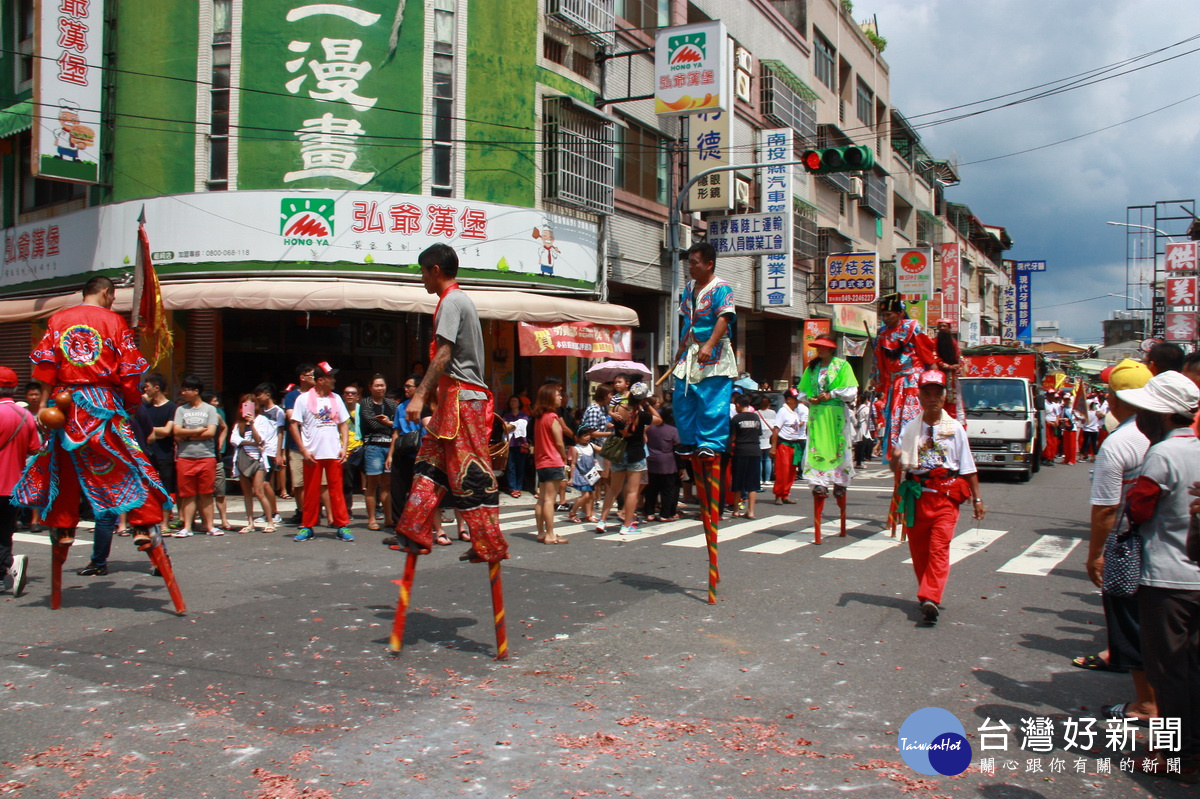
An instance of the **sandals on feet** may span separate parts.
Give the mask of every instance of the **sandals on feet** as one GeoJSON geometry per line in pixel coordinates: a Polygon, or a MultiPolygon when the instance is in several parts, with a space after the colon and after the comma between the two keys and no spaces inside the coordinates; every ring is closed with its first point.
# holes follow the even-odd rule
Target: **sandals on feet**
{"type": "Polygon", "coordinates": [[[1126,672],[1127,669],[1112,666],[1106,660],[1095,654],[1084,656],[1080,656],[1072,659],[1071,664],[1075,667],[1088,670],[1107,671],[1122,673],[1126,672]]]}
{"type": "Polygon", "coordinates": [[[367,524],[367,529],[371,531],[378,531],[381,529],[379,524],[374,521],[367,524]]]}
{"type": "Polygon", "coordinates": [[[273,524],[268,524],[260,531],[263,533],[273,533],[277,530],[273,524]]]}
{"type": "Polygon", "coordinates": [[[434,541],[435,544],[441,546],[449,546],[453,543],[449,537],[446,534],[442,533],[437,535],[434,541]]]}
{"type": "Polygon", "coordinates": [[[255,532],[256,528],[252,525],[248,525],[239,529],[238,532],[241,534],[251,533],[255,532]]]}

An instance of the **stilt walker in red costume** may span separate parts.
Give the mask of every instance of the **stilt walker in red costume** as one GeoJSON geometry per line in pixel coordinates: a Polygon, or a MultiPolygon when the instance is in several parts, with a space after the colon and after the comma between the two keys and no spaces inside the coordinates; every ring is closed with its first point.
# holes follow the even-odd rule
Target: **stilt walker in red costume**
{"type": "Polygon", "coordinates": [[[476,307],[456,283],[459,262],[456,252],[445,244],[434,244],[417,257],[425,290],[438,295],[430,364],[406,411],[408,420],[419,423],[424,406],[432,399],[436,402],[417,456],[412,490],[402,516],[396,524],[397,547],[408,554],[392,636],[391,650],[399,654],[402,644],[404,622],[417,555],[429,554],[434,546],[433,518],[447,492],[452,494],[454,506],[470,533],[472,548],[460,559],[488,563],[497,635],[497,659],[507,658],[500,562],[508,557],[507,543],[499,527],[499,491],[492,468],[489,446],[494,414],[494,399],[481,374],[485,351],[476,307]]]}
{"type": "Polygon", "coordinates": [[[49,435],[13,490],[12,503],[41,510],[52,541],[51,607],[57,609],[61,602],[61,568],[75,539],[81,496],[86,496],[95,512],[126,513],[137,549],[145,551],[165,581],[177,613],[182,614],[186,609],[162,542],[160,525],[169,497],[155,469],[134,438],[128,415],[142,402],[138,382],[149,366],[135,345],[133,332],[111,308],[115,299],[115,287],[109,278],[97,275],[83,287],[83,303],[52,315],[46,333],[31,355],[34,378],[51,387],[52,403],[38,414],[49,435]]]}
{"type": "MultiPolygon", "coordinates": [[[[880,435],[881,459],[888,461],[898,443],[901,429],[921,413],[917,382],[919,375],[934,366],[935,358],[933,343],[915,320],[908,318],[904,304],[899,294],[890,294],[879,300],[878,307],[881,325],[874,340],[874,370],[872,383],[877,394],[883,397],[883,425],[880,435]]],[[[889,516],[889,525],[894,533],[897,496],[894,494],[889,516]]]]}

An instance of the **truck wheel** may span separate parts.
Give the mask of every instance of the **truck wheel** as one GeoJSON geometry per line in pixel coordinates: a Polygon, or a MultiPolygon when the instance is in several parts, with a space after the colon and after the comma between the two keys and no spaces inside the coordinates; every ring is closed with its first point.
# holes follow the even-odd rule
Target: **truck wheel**
{"type": "Polygon", "coordinates": [[[1025,483],[1029,482],[1031,480],[1033,471],[1033,467],[1031,465],[1030,469],[1023,471],[1018,474],[1018,482],[1025,483]]]}

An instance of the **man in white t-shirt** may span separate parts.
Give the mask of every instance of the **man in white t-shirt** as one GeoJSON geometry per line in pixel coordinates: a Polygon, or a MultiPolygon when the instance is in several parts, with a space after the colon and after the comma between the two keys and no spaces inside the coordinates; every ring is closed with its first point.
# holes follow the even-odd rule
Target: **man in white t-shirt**
{"type": "Polygon", "coordinates": [[[1058,398],[1057,392],[1049,391],[1046,395],[1044,417],[1046,426],[1045,437],[1045,444],[1042,455],[1042,460],[1051,464],[1059,454],[1059,422],[1062,411],[1062,405],[1058,398]]]}
{"type": "MultiPolygon", "coordinates": [[[[302,525],[293,540],[303,542],[313,538],[313,529],[320,518],[321,492],[313,489],[321,484],[322,475],[329,486],[340,487],[343,481],[342,467],[348,453],[349,413],[341,397],[334,390],[337,370],[324,361],[314,368],[315,386],[296,398],[290,423],[292,437],[304,460],[304,484],[311,489],[304,493],[302,525]]],[[[354,541],[349,529],[349,517],[343,492],[331,489],[329,496],[331,521],[337,529],[336,537],[343,541],[354,541]]]]}
{"type": "MultiPolygon", "coordinates": [[[[1096,456],[1090,494],[1091,516],[1089,545],[1086,563],[1087,574],[1097,587],[1103,587],[1104,554],[1107,541],[1115,532],[1118,516],[1129,489],[1139,474],[1150,442],[1135,424],[1135,410],[1116,395],[1118,391],[1143,387],[1152,377],[1150,370],[1142,363],[1128,359],[1106,370],[1100,376],[1109,383],[1111,410],[1120,425],[1107,437],[1096,456]]],[[[1117,718],[1126,717],[1143,721],[1158,714],[1154,693],[1145,675],[1141,653],[1140,620],[1137,597],[1117,597],[1104,594],[1102,598],[1107,635],[1106,654],[1080,656],[1072,659],[1072,666],[1090,670],[1130,672],[1135,690],[1135,701],[1106,707],[1106,715],[1111,711],[1117,718]]]]}

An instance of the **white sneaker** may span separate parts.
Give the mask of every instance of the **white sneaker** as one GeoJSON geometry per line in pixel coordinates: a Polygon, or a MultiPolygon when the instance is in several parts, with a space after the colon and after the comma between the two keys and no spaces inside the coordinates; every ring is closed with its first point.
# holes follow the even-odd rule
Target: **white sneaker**
{"type": "Polygon", "coordinates": [[[277,525],[282,524],[283,520],[280,514],[277,513],[273,515],[272,524],[277,525]]]}
{"type": "Polygon", "coordinates": [[[193,532],[189,530],[182,529],[177,531],[173,534],[173,537],[178,538],[184,538],[193,536],[193,532]]]}
{"type": "Polygon", "coordinates": [[[602,521],[596,523],[595,528],[595,532],[598,534],[602,534],[606,532],[606,528],[605,523],[602,521]]]}
{"type": "Polygon", "coordinates": [[[6,576],[11,584],[11,589],[13,597],[19,597],[23,594],[26,584],[27,577],[28,555],[15,555],[13,564],[9,569],[6,576]]]}

